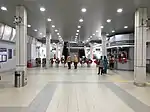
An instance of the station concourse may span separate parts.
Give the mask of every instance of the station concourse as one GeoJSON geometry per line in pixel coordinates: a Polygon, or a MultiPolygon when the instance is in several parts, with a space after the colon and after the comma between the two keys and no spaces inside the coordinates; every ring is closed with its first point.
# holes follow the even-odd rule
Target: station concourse
{"type": "Polygon", "coordinates": [[[112,1],[106,0],[81,0],[69,0],[71,1],[63,0],[0,0],[0,112],[150,112],[150,12],[149,0],[116,0],[112,1]],[[97,74],[100,67],[102,75],[97,74]],[[76,63],[78,63],[76,68],[76,63]]]}

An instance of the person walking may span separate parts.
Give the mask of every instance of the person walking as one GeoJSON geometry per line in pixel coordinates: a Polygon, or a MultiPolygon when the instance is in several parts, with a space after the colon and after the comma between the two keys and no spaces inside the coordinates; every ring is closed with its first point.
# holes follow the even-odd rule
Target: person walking
{"type": "Polygon", "coordinates": [[[103,67],[103,71],[106,75],[107,73],[108,65],[108,61],[106,56],[104,56],[103,65],[104,69],[103,67]]]}
{"type": "Polygon", "coordinates": [[[115,62],[114,56],[111,56],[110,61],[109,59],[109,64],[111,65],[109,65],[111,70],[115,69],[114,68],[114,60],[115,62]]]}
{"type": "Polygon", "coordinates": [[[71,56],[69,56],[67,57],[68,69],[71,69],[71,56]]]}
{"type": "Polygon", "coordinates": [[[98,75],[102,74],[101,75],[104,73],[103,72],[103,61],[102,57],[103,59],[102,55],[98,62],[98,75]]]}
{"type": "Polygon", "coordinates": [[[74,56],[74,69],[77,69],[78,59],[78,58],[75,54],[74,56]]]}

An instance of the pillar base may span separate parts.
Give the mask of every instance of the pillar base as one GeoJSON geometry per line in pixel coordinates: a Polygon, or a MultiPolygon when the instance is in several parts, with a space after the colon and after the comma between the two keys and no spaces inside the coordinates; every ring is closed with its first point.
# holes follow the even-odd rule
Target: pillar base
{"type": "Polygon", "coordinates": [[[134,82],[134,86],[135,85],[138,87],[145,87],[146,85],[146,83],[142,83],[134,82]]]}

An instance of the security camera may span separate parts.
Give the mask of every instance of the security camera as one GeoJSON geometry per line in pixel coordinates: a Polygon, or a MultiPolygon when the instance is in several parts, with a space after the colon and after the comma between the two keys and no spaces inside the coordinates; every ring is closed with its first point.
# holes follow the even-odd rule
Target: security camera
{"type": "Polygon", "coordinates": [[[15,16],[14,17],[14,22],[13,23],[17,25],[21,24],[22,22],[22,18],[18,16],[19,17],[15,16]]]}

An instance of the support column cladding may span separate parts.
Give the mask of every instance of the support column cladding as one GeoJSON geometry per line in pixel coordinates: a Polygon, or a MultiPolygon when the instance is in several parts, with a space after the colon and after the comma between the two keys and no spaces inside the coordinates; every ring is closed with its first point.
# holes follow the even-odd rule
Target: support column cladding
{"type": "Polygon", "coordinates": [[[106,43],[106,36],[102,36],[102,56],[107,56],[107,52],[106,43]]]}
{"type": "Polygon", "coordinates": [[[27,81],[27,76],[26,72],[27,64],[27,14],[26,10],[24,6],[17,6],[16,9],[16,17],[20,17],[21,19],[21,24],[20,22],[17,26],[16,24],[16,72],[14,73],[18,73],[22,72],[24,74],[23,79],[24,80],[22,80],[24,84],[20,86],[24,86],[27,81]]]}
{"type": "Polygon", "coordinates": [[[56,46],[56,58],[60,58],[59,56],[59,52],[58,54],[59,50],[58,47],[59,49],[59,43],[57,43],[56,46]]]}
{"type": "Polygon", "coordinates": [[[46,41],[46,68],[49,68],[50,64],[50,50],[51,38],[51,34],[49,34],[48,36],[47,34],[46,41]]]}
{"type": "Polygon", "coordinates": [[[135,13],[135,38],[134,55],[134,80],[136,85],[140,86],[144,86],[146,82],[146,46],[147,32],[146,28],[147,12],[148,14],[147,8],[139,8],[135,13]]]}

